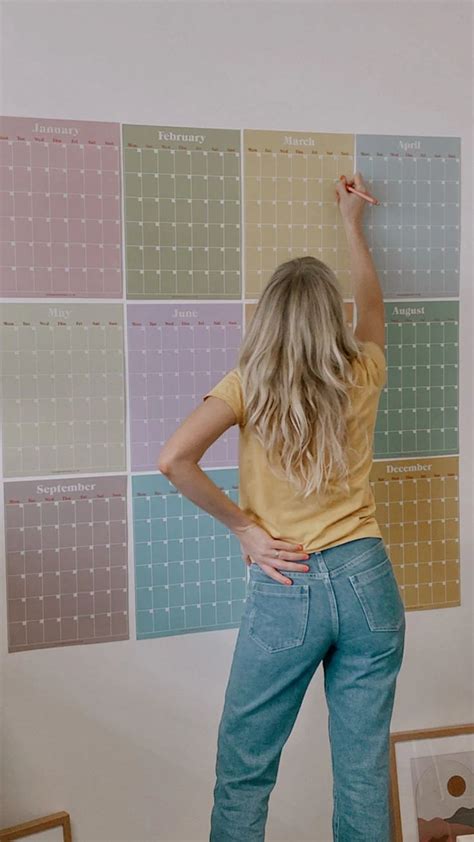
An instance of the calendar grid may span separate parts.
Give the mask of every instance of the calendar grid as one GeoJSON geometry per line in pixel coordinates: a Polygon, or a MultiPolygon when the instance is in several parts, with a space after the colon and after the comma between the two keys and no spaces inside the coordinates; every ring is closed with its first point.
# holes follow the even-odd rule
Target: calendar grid
{"type": "Polygon", "coordinates": [[[369,190],[381,200],[381,206],[368,208],[364,223],[369,244],[385,295],[389,297],[418,297],[439,298],[459,296],[460,222],[460,138],[443,138],[396,136],[356,135],[356,165],[367,182],[369,190]]]}
{"type": "MultiPolygon", "coordinates": [[[[127,305],[129,355],[130,421],[132,452],[132,471],[156,470],[156,459],[158,452],[183,418],[192,410],[198,400],[235,364],[242,334],[242,303],[183,303],[182,308],[166,302],[149,304],[131,303],[127,305]]],[[[202,461],[206,467],[236,465],[238,460],[237,448],[238,438],[237,430],[231,427],[206,453],[202,461]]]]}
{"type": "Polygon", "coordinates": [[[122,306],[118,304],[97,304],[91,309],[88,304],[69,303],[65,306],[39,303],[8,303],[3,306],[4,318],[0,333],[2,364],[0,372],[5,408],[3,434],[4,476],[11,477],[75,471],[81,473],[96,470],[122,471],[125,467],[124,436],[125,419],[122,306]]]}
{"type": "MultiPolygon", "coordinates": [[[[235,627],[239,622],[246,597],[246,575],[237,538],[221,524],[190,502],[163,475],[133,476],[137,638],[141,639],[235,627]]],[[[236,503],[238,494],[237,475],[235,469],[209,471],[210,478],[236,503]]]]}
{"type": "MultiPolygon", "coordinates": [[[[250,319],[264,285],[277,265],[293,255],[314,254],[332,266],[342,285],[347,322],[353,326],[355,312],[344,231],[331,196],[337,176],[358,167],[383,205],[367,209],[367,235],[385,293],[388,379],[380,400],[375,433],[372,479],[380,522],[408,610],[459,605],[458,390],[459,339],[460,139],[194,129],[1,117],[0,195],[5,207],[0,248],[3,306],[1,379],[4,395],[4,491],[17,484],[30,492],[51,475],[50,485],[74,471],[74,482],[89,482],[91,470],[110,474],[101,479],[125,481],[125,520],[131,528],[130,585],[137,605],[129,620],[138,639],[239,626],[245,591],[245,572],[237,543],[224,526],[181,496],[155,468],[160,447],[210,388],[235,365],[243,327],[250,319]],[[192,139],[157,138],[159,134],[192,135],[192,139]],[[20,143],[11,133],[28,134],[31,139],[20,143]],[[68,143],[76,127],[80,143],[68,143]]],[[[103,531],[111,523],[113,496],[104,501],[59,501],[23,502],[23,511],[41,511],[41,524],[10,520],[21,507],[8,503],[8,622],[10,651],[54,645],[124,639],[130,632],[122,627],[118,638],[102,616],[103,591],[125,592],[113,583],[128,561],[115,565],[103,531]],[[72,569],[81,575],[79,544],[60,542],[81,532],[82,524],[72,512],[88,506],[98,539],[87,546],[92,568],[102,568],[84,615],[70,589],[72,569]],[[39,593],[39,581],[61,580],[60,594],[39,593]],[[46,621],[61,628],[59,637],[44,638],[46,621]],[[66,522],[49,522],[44,514],[57,509],[66,522]],[[33,548],[12,549],[27,533],[33,548]],[[48,615],[59,598],[60,619],[48,615]],[[88,632],[81,637],[77,628],[88,621],[88,632]],[[40,602],[49,609],[40,616],[40,602]]],[[[204,468],[231,498],[238,490],[238,429],[231,427],[201,460],[204,468]]]]}
{"type": "Polygon", "coordinates": [[[178,129],[171,127],[124,125],[123,130],[123,145],[126,198],[125,207],[126,221],[127,297],[135,299],[178,298],[239,299],[241,287],[240,276],[241,201],[240,196],[240,133],[229,130],[207,129],[178,129]],[[148,233],[137,248],[137,225],[148,233]]]}
{"type": "Polygon", "coordinates": [[[435,457],[412,460],[375,460],[371,472],[371,483],[377,506],[377,517],[397,578],[406,609],[425,609],[460,605],[459,530],[459,456],[435,457]]]}
{"type": "Polygon", "coordinates": [[[286,135],[282,133],[253,130],[244,130],[244,157],[246,247],[245,252],[246,280],[246,297],[257,297],[276,266],[294,256],[312,254],[327,263],[336,273],[345,295],[350,296],[350,281],[347,246],[342,235],[342,225],[334,200],[334,182],[339,175],[353,169],[353,135],[329,135],[297,132],[286,135]]]}
{"type": "Polygon", "coordinates": [[[87,477],[35,482],[29,481],[6,483],[4,488],[7,574],[8,642],[10,652],[66,645],[128,639],[128,591],[127,558],[126,477],[87,477]]]}
{"type": "Polygon", "coordinates": [[[458,380],[459,345],[458,338],[459,306],[457,299],[438,301],[423,300],[414,307],[410,302],[385,302],[386,324],[387,382],[381,394],[375,430],[374,447],[375,457],[397,456],[438,455],[458,452],[458,380]]]}
{"type": "Polygon", "coordinates": [[[120,209],[120,137],[118,124],[61,120],[48,121],[32,118],[0,117],[0,196],[2,208],[2,233],[0,241],[0,292],[5,297],[56,297],[121,298],[122,276],[120,265],[121,222],[120,209]]]}

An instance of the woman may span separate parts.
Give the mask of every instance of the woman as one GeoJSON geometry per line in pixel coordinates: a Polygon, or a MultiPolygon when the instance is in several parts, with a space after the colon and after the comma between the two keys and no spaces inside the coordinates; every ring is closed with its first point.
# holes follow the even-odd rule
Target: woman
{"type": "Polygon", "coordinates": [[[335,189],[348,244],[358,323],[354,333],[345,324],[342,296],[335,275],[323,262],[311,257],[296,258],[278,267],[263,292],[243,341],[237,366],[222,379],[168,441],[161,454],[159,468],[183,494],[227,525],[238,538],[249,570],[248,594],[235,646],[218,737],[210,842],[261,842],[264,838],[269,798],[276,781],[282,749],[291,732],[307,688],[321,660],[323,664],[334,785],[333,836],[335,842],[390,842],[389,793],[389,732],[397,678],[404,652],[405,612],[393,570],[375,515],[375,504],[369,481],[377,406],[387,373],[384,351],[384,305],[377,274],[361,228],[365,201],[346,189],[346,183],[367,189],[359,173],[349,182],[343,176],[335,189]],[[236,506],[197,465],[207,448],[231,425],[238,423],[240,431],[239,478],[240,506],[236,506]]]}

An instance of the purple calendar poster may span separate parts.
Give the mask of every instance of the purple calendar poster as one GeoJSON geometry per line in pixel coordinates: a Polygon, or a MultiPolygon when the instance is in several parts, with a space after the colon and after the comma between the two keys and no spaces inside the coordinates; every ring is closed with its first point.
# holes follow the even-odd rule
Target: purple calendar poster
{"type": "MultiPolygon", "coordinates": [[[[230,302],[204,303],[194,301],[179,303],[158,302],[144,303],[131,303],[127,304],[130,419],[131,437],[132,470],[155,470],[159,453],[165,442],[184,419],[200,402],[202,398],[236,363],[242,336],[242,304],[230,302]]],[[[208,449],[201,463],[207,467],[226,467],[238,465],[238,428],[234,425],[208,449]]]]}

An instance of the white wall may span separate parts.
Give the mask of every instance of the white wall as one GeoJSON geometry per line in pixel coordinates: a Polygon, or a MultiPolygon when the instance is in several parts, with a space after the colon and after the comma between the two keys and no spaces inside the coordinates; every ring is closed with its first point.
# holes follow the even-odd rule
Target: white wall
{"type": "MultiPolygon", "coordinates": [[[[9,115],[216,127],[462,136],[463,167],[462,214],[463,231],[461,309],[461,606],[453,609],[407,612],[406,658],[399,679],[392,730],[406,730],[472,720],[471,673],[473,532],[472,337],[473,317],[471,231],[472,114],[466,94],[471,76],[471,3],[447,2],[223,2],[31,2],[3,3],[2,42],[4,68],[1,113],[9,115]]],[[[4,825],[66,808],[72,815],[75,842],[206,842],[214,781],[215,743],[236,630],[155,639],[52,649],[6,655],[5,628],[0,629],[3,659],[3,767],[4,825]]],[[[317,671],[282,757],[278,782],[271,799],[267,835],[268,842],[328,842],[331,838],[331,775],[322,672],[317,671]]],[[[4,616],[5,595],[2,589],[1,611],[4,616]]]]}

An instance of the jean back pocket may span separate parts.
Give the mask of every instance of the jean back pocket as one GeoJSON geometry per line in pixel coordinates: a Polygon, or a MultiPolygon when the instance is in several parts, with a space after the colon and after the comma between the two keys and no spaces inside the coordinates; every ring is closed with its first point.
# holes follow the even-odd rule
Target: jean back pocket
{"type": "Polygon", "coordinates": [[[390,559],[387,555],[382,562],[373,567],[349,576],[349,580],[364,612],[368,624],[371,631],[396,631],[400,630],[405,620],[405,610],[404,605],[390,559]]]}
{"type": "Polygon", "coordinates": [[[248,597],[250,601],[250,610],[248,620],[248,634],[261,648],[270,653],[282,651],[299,646],[303,643],[307,627],[309,604],[309,585],[305,584],[284,585],[279,583],[257,581],[252,581],[248,597]]]}

